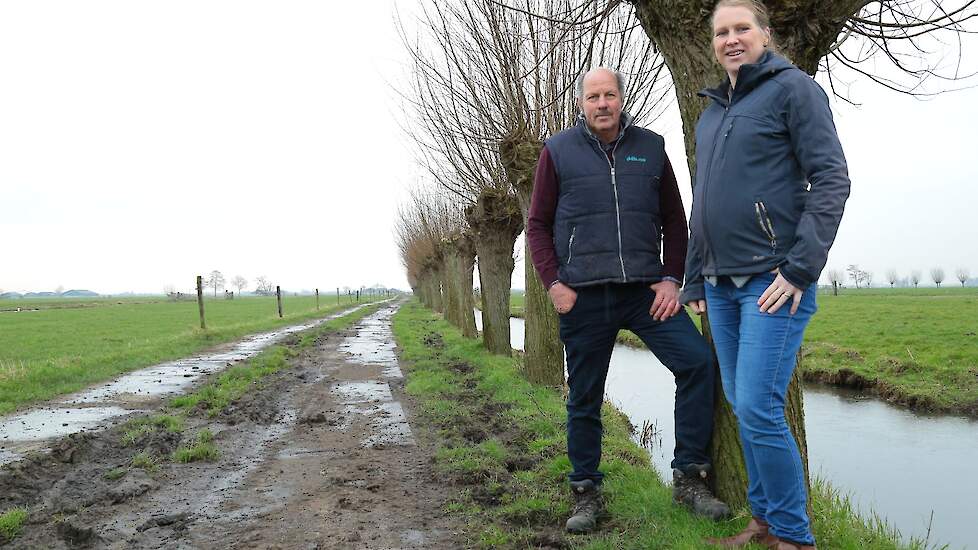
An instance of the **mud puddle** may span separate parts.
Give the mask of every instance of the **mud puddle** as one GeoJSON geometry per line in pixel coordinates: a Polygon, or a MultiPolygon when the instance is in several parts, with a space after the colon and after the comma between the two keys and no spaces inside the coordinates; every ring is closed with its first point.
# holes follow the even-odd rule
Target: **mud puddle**
{"type": "Polygon", "coordinates": [[[291,335],[311,328],[366,306],[363,304],[323,318],[248,337],[238,342],[224,345],[218,350],[137,370],[112,381],[23,412],[0,418],[0,466],[20,459],[29,451],[42,450],[54,440],[76,432],[105,429],[124,416],[157,406],[163,398],[184,393],[202,377],[224,369],[237,362],[251,358],[269,346],[291,335]]]}
{"type": "Polygon", "coordinates": [[[31,512],[23,533],[5,548],[326,548],[349,549],[413,548],[452,549],[462,547],[458,525],[442,511],[444,504],[454,497],[454,490],[440,481],[432,469],[435,436],[425,428],[415,429],[412,400],[403,390],[403,381],[392,346],[372,347],[363,342],[383,331],[395,307],[386,308],[366,319],[353,329],[322,335],[289,360],[290,367],[266,377],[255,390],[228,406],[215,418],[190,415],[182,434],[150,433],[130,445],[120,445],[123,425],[95,432],[75,433],[53,443],[51,450],[0,468],[0,509],[25,505],[31,512]],[[206,429],[220,453],[214,460],[181,464],[172,459],[174,449],[187,445],[206,429]],[[153,455],[156,466],[146,471],[130,465],[136,453],[153,455]]]}
{"type": "Polygon", "coordinates": [[[339,349],[350,356],[349,360],[358,363],[368,365],[372,364],[384,367],[383,375],[388,378],[402,378],[403,376],[398,366],[395,341],[392,333],[390,319],[393,314],[394,309],[380,311],[364,320],[357,328],[356,336],[346,339],[339,349]]]}

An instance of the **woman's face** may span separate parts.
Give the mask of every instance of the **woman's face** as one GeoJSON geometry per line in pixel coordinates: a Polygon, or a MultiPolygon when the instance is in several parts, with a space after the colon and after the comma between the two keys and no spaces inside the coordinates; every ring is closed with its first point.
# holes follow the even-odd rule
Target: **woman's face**
{"type": "Polygon", "coordinates": [[[765,47],[769,39],[769,29],[761,29],[758,25],[753,13],[747,7],[735,6],[726,6],[718,9],[715,13],[713,19],[713,29],[714,33],[713,44],[714,52],[718,61],[730,76],[731,80],[735,80],[741,66],[757,62],[764,52],[765,47]]]}

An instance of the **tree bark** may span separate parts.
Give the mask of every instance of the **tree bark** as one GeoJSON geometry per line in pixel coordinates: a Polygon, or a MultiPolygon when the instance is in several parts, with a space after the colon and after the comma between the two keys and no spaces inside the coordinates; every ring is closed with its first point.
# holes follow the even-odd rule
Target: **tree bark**
{"type": "MultiPolygon", "coordinates": [[[[715,495],[735,509],[746,506],[747,475],[736,417],[723,392],[719,371],[717,367],[716,376],[714,415],[714,430],[710,451],[714,473],[715,495]]],[[[705,314],[702,318],[703,335],[710,345],[714,356],[714,364],[718,365],[708,320],[705,314]]]]}
{"type": "Polygon", "coordinates": [[[466,219],[471,229],[476,251],[481,284],[483,336],[484,346],[492,353],[508,356],[512,354],[509,323],[511,280],[514,267],[513,248],[516,239],[523,227],[518,203],[515,197],[502,189],[490,188],[482,191],[474,204],[465,209],[466,219]]]}
{"type": "Polygon", "coordinates": [[[449,237],[445,244],[444,251],[447,295],[449,304],[446,308],[446,318],[462,331],[464,336],[471,338],[478,337],[474,317],[474,302],[472,296],[472,280],[475,261],[475,248],[470,236],[466,233],[459,233],[449,237]]]}
{"type": "MultiPolygon", "coordinates": [[[[696,95],[698,91],[719,84],[726,76],[713,56],[710,18],[715,1],[663,0],[629,0],[635,8],[636,14],[646,33],[661,51],[673,78],[683,127],[688,166],[692,182],[695,177],[695,124],[709,103],[696,95]]],[[[765,3],[770,13],[775,43],[779,51],[808,74],[814,75],[818,68],[818,64],[838,37],[847,19],[865,5],[865,0],[770,0],[765,3]]],[[[734,507],[744,505],[746,480],[741,448],[733,413],[718,386],[712,454],[715,469],[718,495],[734,507]]],[[[789,386],[785,413],[787,421],[797,441],[808,481],[808,460],[804,421],[803,401],[800,380],[800,369],[797,368],[789,386]]],[[[709,316],[703,315],[704,334],[709,338],[709,316]]]]}
{"type": "Polygon", "coordinates": [[[424,269],[422,279],[425,290],[424,294],[426,299],[425,305],[430,309],[439,312],[443,311],[443,298],[442,294],[440,276],[436,267],[433,263],[429,263],[424,269]]]}
{"type": "MultiPolygon", "coordinates": [[[[527,380],[541,385],[558,386],[564,384],[564,350],[559,335],[559,321],[548,295],[533,266],[528,242],[525,247],[524,260],[525,296],[524,313],[525,339],[524,369],[527,380]]],[[[543,142],[524,135],[516,134],[500,142],[500,153],[509,180],[515,191],[520,204],[523,224],[526,228],[533,188],[535,172],[543,142]]]]}
{"type": "Polygon", "coordinates": [[[447,242],[443,241],[439,244],[439,256],[441,259],[441,265],[440,274],[443,296],[443,317],[451,324],[460,329],[460,324],[458,312],[458,299],[452,272],[450,268],[450,246],[447,242]]]}

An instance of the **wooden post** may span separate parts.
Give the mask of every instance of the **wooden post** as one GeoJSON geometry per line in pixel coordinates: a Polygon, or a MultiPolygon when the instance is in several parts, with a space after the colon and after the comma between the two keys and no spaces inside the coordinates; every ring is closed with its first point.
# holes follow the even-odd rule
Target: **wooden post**
{"type": "Polygon", "coordinates": [[[320,310],[319,299],[319,293],[318,289],[319,288],[315,289],[316,303],[316,310],[318,311],[320,310]]]}
{"type": "Polygon", "coordinates": [[[283,317],[282,309],[281,288],[277,284],[276,288],[277,302],[278,309],[278,313],[279,319],[283,317]]]}
{"type": "Polygon", "coordinates": [[[356,300],[359,304],[360,298],[360,290],[357,290],[356,293],[356,300]]]}
{"type": "Polygon", "coordinates": [[[340,290],[337,286],[336,293],[336,297],[337,305],[341,304],[340,303],[340,290]]]}
{"type": "Polygon", "coordinates": [[[197,298],[199,309],[200,325],[201,329],[206,329],[205,320],[205,315],[203,297],[203,291],[202,276],[198,275],[196,278],[196,282],[197,298]]]}

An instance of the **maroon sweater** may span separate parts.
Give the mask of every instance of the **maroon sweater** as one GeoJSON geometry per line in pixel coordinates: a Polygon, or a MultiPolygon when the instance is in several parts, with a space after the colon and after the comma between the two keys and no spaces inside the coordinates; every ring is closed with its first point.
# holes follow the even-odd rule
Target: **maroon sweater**
{"type": "MultiPolygon", "coordinates": [[[[553,237],[553,227],[559,192],[559,181],[548,149],[544,146],[537,166],[526,232],[526,237],[535,268],[545,287],[549,288],[558,278],[558,264],[553,237]]],[[[673,170],[667,156],[661,180],[659,202],[662,219],[663,259],[663,277],[673,278],[681,285],[683,280],[688,237],[688,229],[681,198],[673,170]]]]}

